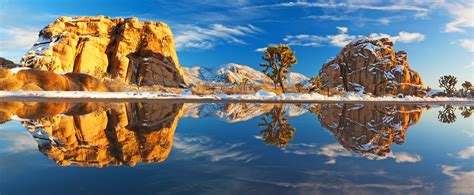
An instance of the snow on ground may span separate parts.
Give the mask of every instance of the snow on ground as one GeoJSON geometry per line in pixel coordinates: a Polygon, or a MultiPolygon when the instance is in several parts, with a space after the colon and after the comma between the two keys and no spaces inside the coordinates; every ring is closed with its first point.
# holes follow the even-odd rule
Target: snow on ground
{"type": "Polygon", "coordinates": [[[345,101],[354,102],[363,101],[386,102],[457,102],[474,103],[474,98],[440,97],[422,97],[406,96],[401,98],[393,96],[373,97],[365,94],[351,93],[347,93],[342,95],[326,96],[317,93],[307,94],[301,94],[289,93],[277,95],[275,93],[261,90],[253,94],[240,94],[228,95],[224,94],[210,95],[193,95],[189,93],[176,94],[161,92],[97,92],[75,91],[0,91],[0,98],[31,98],[84,99],[132,99],[155,100],[216,100],[239,101],[322,101],[330,101],[334,102],[345,101]]]}

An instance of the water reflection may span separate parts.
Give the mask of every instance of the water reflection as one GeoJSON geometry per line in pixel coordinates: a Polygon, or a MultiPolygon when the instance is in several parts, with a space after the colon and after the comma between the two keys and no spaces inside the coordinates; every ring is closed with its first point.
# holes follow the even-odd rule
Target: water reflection
{"type": "Polygon", "coordinates": [[[424,109],[429,108],[425,106],[405,105],[392,105],[394,106],[378,105],[348,104],[335,104],[331,105],[328,104],[324,105],[315,105],[310,109],[317,117],[320,122],[321,126],[333,133],[337,140],[344,148],[362,155],[374,155],[383,157],[391,152],[391,146],[393,143],[402,144],[406,141],[406,132],[410,126],[416,124],[419,120],[424,109]]]}
{"type": "Polygon", "coordinates": [[[1,115],[4,121],[15,116],[25,119],[22,123],[37,140],[40,151],[61,166],[75,165],[80,166],[93,166],[100,167],[110,165],[127,165],[132,166],[138,163],[162,162],[167,158],[172,146],[174,133],[177,126],[183,104],[174,104],[162,103],[156,104],[128,103],[116,104],[110,107],[103,104],[74,104],[42,103],[26,104],[4,103],[1,108],[13,108],[9,109],[2,109],[1,115]]]}
{"type": "Polygon", "coordinates": [[[265,129],[261,131],[261,136],[265,143],[270,145],[274,145],[278,147],[285,147],[293,137],[296,130],[288,121],[288,117],[285,112],[282,105],[275,105],[270,111],[265,114],[262,118],[263,123],[258,124],[259,128],[260,127],[265,129]]]}
{"type": "MultiPolygon", "coordinates": [[[[381,158],[394,155],[391,148],[394,143],[400,145],[405,143],[407,130],[419,121],[423,111],[431,107],[422,105],[378,105],[356,104],[320,104],[306,105],[284,104],[250,104],[246,103],[226,104],[194,104],[172,103],[116,103],[112,104],[98,103],[25,103],[9,102],[0,104],[0,122],[4,122],[14,119],[20,119],[29,132],[37,140],[39,150],[60,166],[90,166],[99,167],[113,165],[124,165],[133,166],[139,163],[153,163],[162,162],[167,159],[173,145],[174,135],[180,118],[187,117],[193,118],[216,117],[228,123],[234,123],[256,119],[255,126],[256,132],[260,131],[260,137],[266,144],[282,148],[288,146],[296,133],[296,129],[290,122],[290,118],[309,112],[315,115],[321,126],[331,132],[339,144],[326,145],[319,153],[330,152],[344,152],[343,156],[350,156],[354,153],[369,158],[381,158]]],[[[454,106],[444,106],[443,110],[439,112],[438,119],[444,123],[453,123],[456,119],[454,106]]],[[[474,107],[460,107],[462,117],[470,117],[474,107]]],[[[420,161],[419,157],[410,156],[409,162],[420,161]]],[[[175,138],[179,141],[188,140],[183,138],[175,138]]],[[[192,139],[190,143],[194,143],[197,139],[192,139]]],[[[181,143],[177,148],[184,147],[181,143]]],[[[405,155],[400,152],[396,155],[405,155]]]]}
{"type": "MultiPolygon", "coordinates": [[[[456,113],[455,115],[456,108],[451,105],[445,105],[444,107],[443,105],[443,110],[439,111],[438,118],[438,119],[440,122],[449,124],[455,122],[457,118],[456,113]]],[[[461,115],[465,118],[469,118],[474,110],[474,107],[470,106],[464,106],[466,107],[461,107],[457,108],[461,111],[461,115]]]]}

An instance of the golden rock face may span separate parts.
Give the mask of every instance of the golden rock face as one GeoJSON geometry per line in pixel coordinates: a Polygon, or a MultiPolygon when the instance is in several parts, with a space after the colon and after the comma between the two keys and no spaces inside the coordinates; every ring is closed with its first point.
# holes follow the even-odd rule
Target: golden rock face
{"type": "Polygon", "coordinates": [[[45,91],[49,91],[53,90],[58,91],[109,91],[108,87],[100,80],[89,75],[77,73],[57,74],[57,73],[33,69],[21,70],[15,73],[5,68],[0,68],[0,90],[12,91],[17,90],[45,91]]]}
{"type": "Polygon", "coordinates": [[[22,65],[48,71],[59,72],[68,72],[83,73],[101,78],[107,75],[113,78],[118,78],[129,84],[148,85],[161,85],[169,87],[177,87],[184,83],[183,74],[176,53],[172,31],[166,24],[159,22],[141,22],[135,18],[120,18],[112,19],[108,17],[100,16],[88,17],[84,16],[75,18],[65,17],[60,17],[53,23],[45,27],[39,34],[40,38],[28,55],[22,58],[22,65]]]}
{"type": "Polygon", "coordinates": [[[182,104],[156,103],[152,104],[134,103],[127,103],[115,104],[109,108],[101,104],[90,103],[86,104],[56,103],[1,103],[0,116],[5,121],[9,120],[13,115],[29,119],[22,122],[38,142],[40,151],[61,166],[92,166],[99,167],[113,165],[124,165],[133,166],[139,163],[163,162],[168,156],[173,143],[174,134],[179,118],[182,114],[182,104]]]}
{"type": "Polygon", "coordinates": [[[320,75],[322,78],[325,86],[331,88],[335,88],[339,86],[349,91],[360,91],[363,89],[365,93],[371,93],[374,95],[381,96],[389,94],[393,95],[397,95],[401,93],[407,95],[424,95],[424,87],[421,80],[421,76],[415,71],[411,69],[407,62],[407,53],[404,51],[395,52],[393,48],[393,42],[387,38],[383,38],[378,40],[366,39],[360,40],[349,44],[341,50],[341,52],[332,60],[323,65],[320,71],[320,75]]]}
{"type": "Polygon", "coordinates": [[[384,156],[391,152],[391,146],[394,142],[397,144],[403,144],[406,139],[406,132],[410,126],[416,124],[420,118],[422,113],[426,106],[404,105],[357,105],[345,104],[341,105],[319,105],[317,109],[317,115],[321,125],[325,128],[332,132],[342,146],[347,149],[364,155],[369,154],[373,154],[379,156],[384,156]]]}

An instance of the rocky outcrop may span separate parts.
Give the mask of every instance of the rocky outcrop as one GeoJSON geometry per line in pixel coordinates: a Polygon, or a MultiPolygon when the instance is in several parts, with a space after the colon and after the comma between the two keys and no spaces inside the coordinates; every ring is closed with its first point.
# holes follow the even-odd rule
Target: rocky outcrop
{"type": "Polygon", "coordinates": [[[1,67],[6,68],[12,68],[17,66],[18,65],[14,62],[9,60],[2,57],[0,57],[0,69],[1,67]]]}
{"type": "Polygon", "coordinates": [[[170,28],[165,23],[147,21],[142,23],[136,18],[112,18],[101,16],[93,17],[60,17],[54,23],[50,24],[40,31],[38,40],[28,54],[22,58],[21,65],[54,72],[66,72],[83,73],[98,77],[105,77],[118,78],[129,84],[146,85],[161,85],[169,87],[177,87],[184,83],[183,74],[176,54],[173,36],[170,28]]]}
{"type": "Polygon", "coordinates": [[[375,105],[353,104],[327,104],[325,105],[316,105],[312,108],[312,112],[318,115],[321,126],[333,133],[337,140],[344,148],[357,153],[368,156],[374,155],[379,156],[385,156],[391,152],[391,147],[393,143],[402,144],[406,141],[406,132],[410,126],[416,124],[419,120],[423,111],[427,108],[426,106],[406,105],[375,105]]]}
{"type": "Polygon", "coordinates": [[[403,51],[394,52],[393,47],[393,42],[388,38],[375,39],[365,38],[353,42],[344,47],[341,51],[335,58],[323,65],[319,73],[323,80],[324,87],[329,89],[334,88],[339,88],[348,91],[354,91],[366,93],[370,93],[377,96],[388,95],[388,94],[395,95],[401,94],[408,95],[423,95],[426,93],[423,86],[420,75],[415,71],[411,69],[407,62],[407,53],[403,51]]]}
{"type": "Polygon", "coordinates": [[[31,69],[18,68],[12,69],[0,68],[0,90],[9,91],[23,90],[36,91],[105,91],[109,91],[108,87],[100,80],[87,74],[75,73],[58,74],[53,72],[31,69]]]}
{"type": "Polygon", "coordinates": [[[182,112],[182,104],[156,103],[152,104],[134,103],[127,103],[108,105],[88,103],[87,104],[61,103],[9,103],[0,103],[0,117],[4,123],[13,116],[22,117],[23,124],[38,142],[39,150],[58,164],[62,166],[92,166],[99,167],[113,165],[124,165],[133,166],[139,163],[145,163],[162,162],[167,158],[172,147],[175,130],[182,112]]]}

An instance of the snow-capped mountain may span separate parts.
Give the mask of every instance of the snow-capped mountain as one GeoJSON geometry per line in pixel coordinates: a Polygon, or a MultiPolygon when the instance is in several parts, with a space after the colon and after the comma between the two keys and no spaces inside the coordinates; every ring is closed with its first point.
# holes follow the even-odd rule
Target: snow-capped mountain
{"type": "MultiPolygon", "coordinates": [[[[187,83],[192,84],[230,84],[241,83],[244,78],[247,78],[249,84],[258,85],[274,85],[271,79],[263,73],[248,66],[233,63],[229,63],[213,68],[207,68],[199,66],[187,67],[183,67],[184,73],[184,78],[187,83]]],[[[287,75],[287,79],[284,81],[286,85],[293,85],[299,82],[307,83],[309,80],[309,78],[299,73],[289,72],[287,75]]]]}

